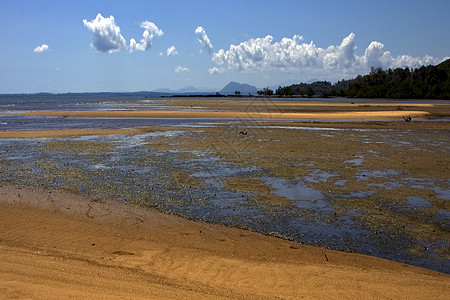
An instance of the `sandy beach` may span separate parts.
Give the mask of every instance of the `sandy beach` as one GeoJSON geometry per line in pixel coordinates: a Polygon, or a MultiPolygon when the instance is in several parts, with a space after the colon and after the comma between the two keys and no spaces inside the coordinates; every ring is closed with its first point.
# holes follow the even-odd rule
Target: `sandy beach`
{"type": "Polygon", "coordinates": [[[0,62],[0,300],[19,299],[186,299],[285,300],[310,299],[389,299],[450,300],[450,41],[448,37],[450,1],[387,2],[288,1],[96,1],[0,0],[0,14],[3,33],[0,62]]]}
{"type": "Polygon", "coordinates": [[[157,299],[266,299],[282,298],[286,299],[315,298],[343,299],[348,298],[445,299],[450,289],[450,277],[445,274],[372,257],[317,248],[237,229],[186,220],[182,218],[103,199],[85,197],[57,192],[2,186],[0,190],[0,220],[2,229],[0,233],[1,279],[0,290],[3,298],[25,298],[56,299],[74,297],[134,299],[138,298],[157,299]]]}
{"type": "MultiPolygon", "coordinates": [[[[90,180],[79,166],[59,168],[58,164],[47,162],[42,153],[12,173],[7,175],[8,164],[20,158],[9,159],[7,153],[16,151],[8,145],[2,164],[5,181],[0,188],[0,298],[39,299],[83,298],[144,299],[291,299],[312,298],[347,299],[363,298],[392,299],[446,299],[450,291],[450,276],[443,273],[370,256],[310,246],[246,230],[192,220],[103,197],[91,197],[80,195],[76,184],[80,180],[98,192],[112,188],[90,180]],[[22,180],[36,166],[45,171],[39,181],[31,178],[39,187],[64,178],[68,181],[57,189],[17,186],[13,178],[22,180]]],[[[334,179],[311,183],[306,189],[316,188],[338,195],[373,188],[373,183],[383,187],[384,181],[378,177],[364,181],[358,179],[370,170],[402,169],[406,181],[409,173],[424,178],[442,178],[445,187],[446,169],[448,157],[440,144],[420,142],[426,157],[411,146],[418,139],[446,140],[440,133],[449,129],[447,121],[415,122],[419,118],[439,118],[448,116],[449,105],[416,104],[374,103],[359,105],[348,103],[283,102],[275,104],[262,101],[249,102],[243,101],[167,100],[157,104],[175,108],[160,110],[53,111],[28,111],[14,115],[103,118],[169,118],[252,119],[252,123],[245,122],[202,127],[182,127],[184,134],[176,136],[164,134],[181,128],[157,126],[124,129],[80,128],[0,131],[0,138],[13,140],[47,138],[37,150],[67,156],[65,162],[116,151],[114,144],[126,137],[145,136],[152,153],[179,153],[178,162],[198,156],[202,151],[214,149],[217,156],[232,163],[236,167],[248,165],[267,169],[280,178],[305,178],[320,169],[342,173],[334,179]],[[312,166],[304,168],[287,165],[285,160],[307,162],[312,166]],[[373,121],[399,119],[409,115],[414,122],[373,121]],[[98,137],[113,135],[119,139],[111,143],[98,137]],[[93,140],[69,140],[88,136],[99,136],[93,140]],[[342,169],[343,164],[353,163],[351,168],[342,169]],[[176,110],[181,107],[196,106],[192,109],[176,110]],[[415,132],[403,136],[397,132],[415,132]],[[358,165],[358,160],[365,160],[365,165],[358,165]],[[319,130],[292,130],[306,128],[319,130]]],[[[367,226],[375,234],[387,225],[392,235],[409,234],[422,242],[431,237],[437,240],[449,240],[445,229],[408,216],[391,214],[383,205],[403,203],[411,191],[400,185],[387,189],[379,188],[380,198],[332,198],[336,213],[346,216],[348,211],[357,209],[370,215],[367,226]]],[[[227,192],[254,193],[257,205],[266,205],[268,209],[292,206],[292,201],[274,194],[274,188],[257,178],[223,176],[222,180],[227,192]]],[[[201,188],[205,183],[194,177],[192,172],[177,169],[154,181],[170,184],[179,193],[192,188],[201,188]]],[[[444,212],[449,206],[428,189],[428,193],[413,190],[444,212]]],[[[155,156],[154,160],[141,161],[142,166],[160,165],[160,156],[155,156]]],[[[423,255],[423,250],[411,244],[411,254],[423,255]]],[[[443,260],[449,255],[445,251],[441,253],[443,260]]],[[[145,197],[161,197],[156,193],[145,197]]],[[[398,173],[395,180],[404,180],[398,173]]]]}

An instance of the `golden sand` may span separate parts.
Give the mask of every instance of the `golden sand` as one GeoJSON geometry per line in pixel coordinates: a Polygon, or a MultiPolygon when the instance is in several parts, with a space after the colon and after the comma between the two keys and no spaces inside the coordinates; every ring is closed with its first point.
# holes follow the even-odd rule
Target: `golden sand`
{"type": "Polygon", "coordinates": [[[5,298],[59,299],[63,298],[172,299],[268,299],[281,298],[288,299],[311,298],[344,299],[365,298],[445,299],[450,291],[450,276],[432,271],[377,258],[302,245],[284,240],[238,229],[192,221],[103,199],[91,199],[63,193],[2,186],[0,192],[0,294],[5,298]]]}

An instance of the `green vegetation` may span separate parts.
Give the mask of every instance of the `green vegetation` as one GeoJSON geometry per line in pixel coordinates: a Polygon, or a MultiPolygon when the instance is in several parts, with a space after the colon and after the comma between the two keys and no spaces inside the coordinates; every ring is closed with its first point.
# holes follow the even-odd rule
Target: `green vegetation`
{"type": "Polygon", "coordinates": [[[267,87],[265,88],[261,89],[263,90],[258,90],[257,93],[258,95],[263,96],[269,96],[273,95],[273,90],[272,90],[267,87]]]}
{"type": "Polygon", "coordinates": [[[289,96],[294,95],[294,91],[289,87],[283,87],[279,86],[279,88],[275,91],[276,95],[283,96],[289,96]]]}
{"type": "MultiPolygon", "coordinates": [[[[333,96],[365,98],[386,98],[409,99],[450,99],[450,59],[436,66],[424,66],[411,70],[408,67],[384,70],[380,68],[372,68],[370,74],[363,76],[359,75],[355,78],[350,80],[343,80],[333,84],[326,81],[319,81],[309,84],[305,83],[295,84],[290,86],[280,87],[276,90],[276,95],[281,96],[289,96],[294,95],[311,97],[315,95],[324,97],[333,96]]],[[[258,95],[268,95],[267,88],[260,91],[258,91],[258,95]]]]}
{"type": "MultiPolygon", "coordinates": [[[[344,80],[336,83],[332,85],[330,82],[324,81],[320,81],[314,82],[310,84],[303,83],[297,84],[290,86],[293,91],[295,95],[309,96],[310,97],[316,95],[325,96],[337,96],[341,90],[348,90],[350,80],[344,80]]],[[[345,95],[340,95],[343,96],[345,95]]]]}
{"type": "Polygon", "coordinates": [[[421,98],[419,99],[429,98],[450,99],[450,75],[447,71],[436,66],[423,66],[412,71],[408,68],[403,69],[399,68],[385,71],[379,68],[375,69],[373,68],[369,75],[356,77],[351,83],[349,88],[346,92],[346,96],[355,97],[384,98],[421,98]]]}

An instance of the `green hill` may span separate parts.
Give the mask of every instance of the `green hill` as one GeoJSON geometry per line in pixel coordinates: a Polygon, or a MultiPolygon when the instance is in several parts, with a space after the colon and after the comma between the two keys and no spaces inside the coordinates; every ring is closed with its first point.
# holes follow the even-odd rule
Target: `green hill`
{"type": "Polygon", "coordinates": [[[445,70],[447,72],[449,79],[450,77],[450,59],[449,59],[445,61],[436,66],[439,70],[445,70]]]}
{"type": "Polygon", "coordinates": [[[355,78],[351,80],[345,80],[332,84],[330,82],[320,81],[309,84],[304,83],[296,84],[286,87],[280,87],[277,91],[277,95],[281,96],[294,94],[299,95],[342,96],[360,98],[386,98],[409,99],[450,99],[450,59],[435,66],[424,66],[412,70],[408,68],[400,68],[384,70],[380,68],[373,68],[369,74],[363,76],[359,75],[355,78]]]}

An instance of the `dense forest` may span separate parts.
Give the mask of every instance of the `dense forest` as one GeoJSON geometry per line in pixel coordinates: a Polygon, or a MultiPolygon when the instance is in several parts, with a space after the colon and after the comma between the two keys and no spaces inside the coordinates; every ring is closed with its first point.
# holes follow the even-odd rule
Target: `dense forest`
{"type": "MultiPolygon", "coordinates": [[[[351,80],[345,80],[332,84],[326,81],[320,81],[309,84],[303,83],[278,88],[275,92],[276,95],[283,96],[299,95],[306,96],[312,96],[316,95],[325,97],[332,96],[367,98],[387,98],[410,99],[450,99],[450,59],[436,66],[424,66],[411,70],[407,67],[403,69],[402,68],[383,70],[380,68],[372,68],[370,74],[363,76],[360,75],[351,80]]],[[[266,96],[269,89],[264,89],[258,93],[266,96]]]]}

